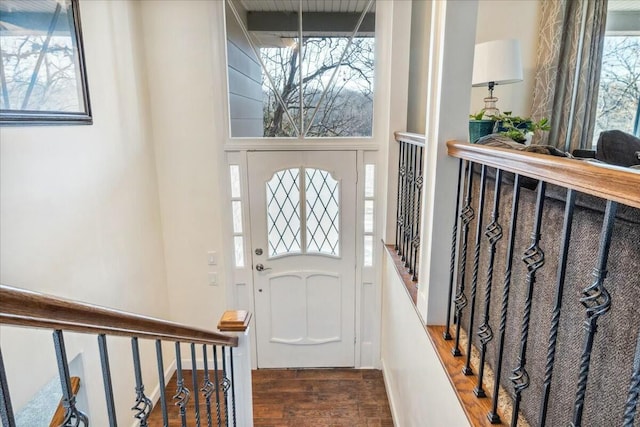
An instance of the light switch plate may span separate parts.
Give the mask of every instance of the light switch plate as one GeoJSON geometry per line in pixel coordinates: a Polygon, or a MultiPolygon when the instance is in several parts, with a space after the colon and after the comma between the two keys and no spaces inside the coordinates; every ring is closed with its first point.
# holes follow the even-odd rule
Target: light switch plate
{"type": "Polygon", "coordinates": [[[207,254],[207,261],[208,265],[217,265],[217,252],[213,251],[208,251],[207,254]]]}
{"type": "Polygon", "coordinates": [[[208,275],[208,282],[210,286],[217,286],[218,284],[218,276],[217,272],[209,272],[208,275]]]}

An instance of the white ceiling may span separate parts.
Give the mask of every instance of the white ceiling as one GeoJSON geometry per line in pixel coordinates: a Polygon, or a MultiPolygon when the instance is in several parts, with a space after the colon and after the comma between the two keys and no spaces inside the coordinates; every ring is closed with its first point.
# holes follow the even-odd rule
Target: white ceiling
{"type": "Polygon", "coordinates": [[[56,3],[61,3],[64,9],[66,1],[50,0],[45,1],[41,0],[2,0],[0,3],[0,12],[30,12],[53,13],[56,7],[56,3]]]}
{"type": "MultiPolygon", "coordinates": [[[[369,0],[239,0],[242,5],[247,11],[274,12],[296,12],[298,9],[301,2],[302,4],[302,12],[362,12],[366,7],[369,0]]],[[[373,1],[370,12],[375,11],[375,0],[373,1]]]]}

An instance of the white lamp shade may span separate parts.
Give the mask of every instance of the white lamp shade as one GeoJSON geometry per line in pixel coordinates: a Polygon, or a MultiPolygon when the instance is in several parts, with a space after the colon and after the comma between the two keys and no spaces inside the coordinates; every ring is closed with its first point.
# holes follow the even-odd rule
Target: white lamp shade
{"type": "Polygon", "coordinates": [[[481,43],[475,45],[474,63],[473,71],[472,86],[485,86],[490,82],[497,84],[506,84],[518,82],[523,80],[520,45],[518,40],[510,39],[508,40],[498,40],[481,43]]]}

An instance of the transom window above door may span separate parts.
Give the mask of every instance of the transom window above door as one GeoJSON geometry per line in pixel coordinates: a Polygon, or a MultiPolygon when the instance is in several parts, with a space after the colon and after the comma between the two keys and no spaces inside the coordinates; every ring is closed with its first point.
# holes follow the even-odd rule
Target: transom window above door
{"type": "Polygon", "coordinates": [[[266,184],[266,196],[268,247],[269,258],[285,255],[308,254],[315,254],[340,257],[340,192],[339,183],[328,171],[314,168],[291,168],[276,172],[266,184]]]}
{"type": "Polygon", "coordinates": [[[229,105],[231,137],[280,138],[371,137],[373,126],[375,19],[375,0],[314,1],[310,0],[226,0],[226,12],[229,105]]]}

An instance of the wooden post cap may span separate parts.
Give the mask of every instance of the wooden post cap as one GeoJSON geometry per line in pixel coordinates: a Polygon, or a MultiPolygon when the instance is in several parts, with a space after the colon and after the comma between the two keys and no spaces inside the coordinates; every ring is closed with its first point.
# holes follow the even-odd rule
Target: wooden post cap
{"type": "Polygon", "coordinates": [[[223,314],[218,324],[218,329],[222,332],[244,332],[248,327],[251,318],[251,314],[246,310],[226,310],[223,314]]]}

